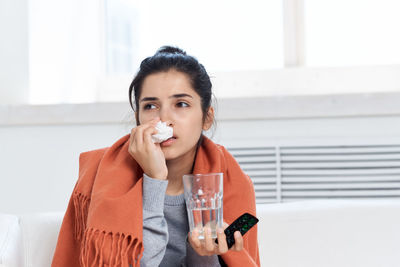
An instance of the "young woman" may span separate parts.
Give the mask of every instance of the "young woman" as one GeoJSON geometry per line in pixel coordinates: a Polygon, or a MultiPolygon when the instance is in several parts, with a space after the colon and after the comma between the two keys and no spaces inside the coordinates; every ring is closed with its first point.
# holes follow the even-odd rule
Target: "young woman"
{"type": "Polygon", "coordinates": [[[176,47],[164,46],[159,49],[156,54],[143,60],[139,70],[129,89],[129,101],[135,112],[137,126],[110,147],[81,153],[80,160],[79,177],[74,189],[60,232],[52,266],[242,266],[259,266],[259,261],[256,225],[243,238],[238,230],[235,234],[235,245],[228,251],[224,229],[218,229],[218,244],[211,238],[210,233],[206,234],[205,240],[199,240],[197,231],[190,234],[183,191],[182,175],[193,173],[224,172],[224,228],[244,212],[255,214],[255,195],[251,180],[243,171],[231,155],[223,146],[216,144],[203,135],[203,131],[210,129],[214,121],[214,110],[211,105],[212,85],[205,68],[193,57],[176,47]],[[173,137],[161,143],[154,143],[150,137],[158,132],[155,127],[158,121],[166,122],[173,130],[173,137]],[[131,101],[134,93],[134,105],[131,101]]]}

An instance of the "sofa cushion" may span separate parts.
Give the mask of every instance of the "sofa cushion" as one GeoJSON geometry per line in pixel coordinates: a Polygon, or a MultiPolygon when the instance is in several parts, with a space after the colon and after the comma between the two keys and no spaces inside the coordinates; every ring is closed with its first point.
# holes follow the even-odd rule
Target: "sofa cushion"
{"type": "Polygon", "coordinates": [[[60,212],[53,213],[48,213],[26,214],[20,215],[20,224],[22,231],[23,243],[25,254],[23,255],[24,267],[50,266],[55,249],[59,232],[61,225],[64,213],[60,212]]]}
{"type": "Polygon", "coordinates": [[[5,267],[21,267],[21,259],[22,247],[21,234],[19,226],[19,220],[16,215],[6,214],[0,213],[0,266],[5,267]]]}

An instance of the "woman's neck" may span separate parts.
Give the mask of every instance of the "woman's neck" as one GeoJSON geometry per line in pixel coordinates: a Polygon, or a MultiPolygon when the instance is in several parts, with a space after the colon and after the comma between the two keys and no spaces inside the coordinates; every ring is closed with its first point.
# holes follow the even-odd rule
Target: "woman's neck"
{"type": "Polygon", "coordinates": [[[190,174],[192,171],[192,169],[194,162],[197,148],[194,149],[185,154],[180,157],[166,162],[168,170],[168,185],[166,193],[168,195],[178,195],[184,193],[182,178],[184,174],[190,174]]]}

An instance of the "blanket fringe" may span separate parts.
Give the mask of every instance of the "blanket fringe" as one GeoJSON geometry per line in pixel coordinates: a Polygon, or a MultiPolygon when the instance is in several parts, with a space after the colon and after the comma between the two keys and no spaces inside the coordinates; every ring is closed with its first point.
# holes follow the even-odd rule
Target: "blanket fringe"
{"type": "Polygon", "coordinates": [[[115,233],[103,231],[92,228],[85,229],[85,231],[81,246],[80,263],[82,267],[99,267],[103,266],[112,267],[137,267],[139,264],[141,254],[142,244],[137,238],[133,238],[132,235],[121,233],[115,233]],[[107,245],[105,250],[105,243],[111,240],[111,244],[107,245]]]}
{"type": "Polygon", "coordinates": [[[88,211],[90,200],[90,198],[84,195],[79,192],[75,192],[73,196],[73,201],[75,212],[75,239],[79,241],[83,238],[84,232],[86,228],[86,226],[88,211]]]}
{"type": "Polygon", "coordinates": [[[129,234],[108,232],[92,228],[87,228],[87,220],[88,210],[90,202],[90,198],[76,191],[73,196],[73,202],[75,210],[75,239],[80,242],[81,246],[80,262],[82,267],[98,267],[102,266],[113,267],[138,267],[142,251],[142,243],[136,238],[129,234]]]}

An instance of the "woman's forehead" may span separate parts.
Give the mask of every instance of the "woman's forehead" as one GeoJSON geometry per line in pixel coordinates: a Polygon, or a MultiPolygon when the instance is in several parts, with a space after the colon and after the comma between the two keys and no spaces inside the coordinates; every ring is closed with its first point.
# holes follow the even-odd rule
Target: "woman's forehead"
{"type": "Polygon", "coordinates": [[[189,77],[185,74],[180,72],[174,71],[169,71],[167,72],[163,72],[152,74],[146,77],[144,81],[142,86],[141,99],[151,97],[164,98],[168,98],[174,95],[183,94],[189,95],[193,98],[199,97],[195,91],[192,87],[189,77]]]}

